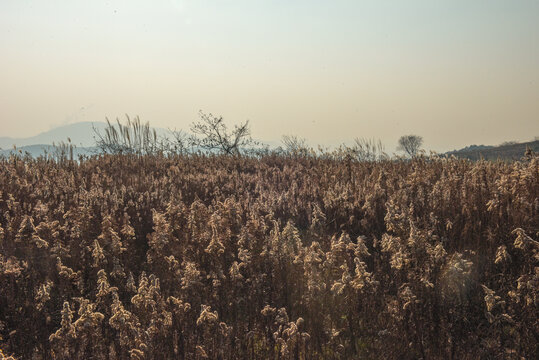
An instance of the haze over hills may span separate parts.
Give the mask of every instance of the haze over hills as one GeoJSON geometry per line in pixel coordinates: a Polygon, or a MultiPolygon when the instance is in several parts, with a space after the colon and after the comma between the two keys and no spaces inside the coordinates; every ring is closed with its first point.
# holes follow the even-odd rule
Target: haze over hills
{"type": "MultiPolygon", "coordinates": [[[[68,138],[71,139],[71,143],[78,147],[91,147],[95,145],[95,133],[94,128],[102,133],[103,133],[107,125],[105,122],[79,122],[67,125],[60,126],[31,137],[23,138],[0,137],[0,148],[3,150],[7,150],[12,149],[14,145],[18,148],[31,145],[52,145],[53,143],[57,144],[61,142],[67,142],[68,138]]],[[[169,135],[169,130],[161,128],[154,128],[159,136],[165,135],[169,135]]]]}
{"type": "Polygon", "coordinates": [[[539,152],[539,140],[532,141],[519,143],[513,143],[503,144],[496,146],[474,145],[458,150],[445,153],[448,155],[453,155],[460,158],[465,158],[471,160],[478,160],[482,159],[489,160],[517,160],[521,159],[528,148],[535,152],[539,152]]]}
{"type": "MultiPolygon", "coordinates": [[[[7,155],[14,151],[14,145],[18,153],[19,149],[23,154],[27,152],[34,156],[42,155],[45,151],[50,153],[54,150],[52,145],[63,142],[67,143],[68,137],[76,147],[75,154],[82,154],[89,155],[96,152],[95,143],[95,130],[99,131],[102,135],[107,125],[105,122],[92,122],[86,121],[60,126],[31,137],[24,138],[0,137],[0,155],[7,155]]],[[[170,130],[156,127],[157,136],[171,136],[170,130]]],[[[281,145],[281,141],[262,141],[271,147],[276,147],[281,145]]],[[[113,121],[112,124],[117,125],[113,121]]]]}
{"type": "MultiPolygon", "coordinates": [[[[75,146],[74,156],[83,155],[90,155],[96,153],[95,142],[95,129],[103,134],[107,124],[104,122],[92,122],[86,121],[60,126],[31,137],[23,138],[0,137],[0,155],[7,155],[14,152],[19,152],[23,154],[28,153],[35,157],[47,153],[51,154],[55,151],[53,144],[67,143],[69,138],[75,146]]],[[[164,133],[168,130],[162,129],[155,129],[160,134],[164,133]]]]}
{"type": "MultiPolygon", "coordinates": [[[[0,150],[0,156],[8,156],[11,154],[15,154],[24,155],[28,154],[35,158],[45,155],[51,155],[54,157],[60,153],[59,149],[52,145],[42,144],[38,144],[36,145],[28,145],[20,147],[8,149],[0,150]]],[[[97,154],[99,148],[95,147],[74,147],[73,152],[73,156],[76,160],[80,155],[89,156],[97,154]]]]}
{"type": "MultiPolygon", "coordinates": [[[[95,129],[103,134],[107,124],[104,122],[92,122],[86,121],[60,126],[34,136],[23,138],[0,137],[0,155],[7,155],[13,152],[28,153],[35,157],[47,153],[52,154],[55,150],[52,144],[58,144],[62,142],[67,143],[68,139],[71,139],[71,143],[75,145],[74,156],[95,154],[99,151],[95,146],[95,129]]],[[[528,147],[535,152],[539,152],[539,140],[519,143],[510,143],[498,145],[471,145],[461,149],[447,152],[446,155],[451,155],[472,160],[478,160],[482,158],[489,160],[503,159],[504,160],[517,160],[521,158],[528,147]]],[[[276,148],[283,144],[279,141],[274,140],[270,141],[261,141],[266,144],[271,148],[276,148]]],[[[169,130],[161,128],[154,128],[159,136],[170,136],[169,130]]]]}
{"type": "Polygon", "coordinates": [[[23,138],[0,137],[0,148],[4,150],[12,149],[14,145],[18,148],[31,145],[52,145],[53,143],[57,144],[61,142],[66,142],[69,137],[72,143],[79,147],[89,147],[94,145],[94,127],[102,133],[107,124],[103,122],[80,122],[72,124],[66,125],[54,128],[50,130],[31,137],[23,138]]]}

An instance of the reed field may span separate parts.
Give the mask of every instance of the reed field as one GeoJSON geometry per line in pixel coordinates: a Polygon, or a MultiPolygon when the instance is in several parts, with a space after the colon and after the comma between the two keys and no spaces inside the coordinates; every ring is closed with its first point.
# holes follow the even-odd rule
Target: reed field
{"type": "Polygon", "coordinates": [[[275,154],[239,156],[189,154],[173,156],[100,155],[77,161],[12,156],[0,160],[0,350],[0,359],[191,359],[535,359],[539,351],[539,156],[531,154],[515,162],[472,161],[421,155],[411,160],[356,161],[349,157],[275,154]]]}

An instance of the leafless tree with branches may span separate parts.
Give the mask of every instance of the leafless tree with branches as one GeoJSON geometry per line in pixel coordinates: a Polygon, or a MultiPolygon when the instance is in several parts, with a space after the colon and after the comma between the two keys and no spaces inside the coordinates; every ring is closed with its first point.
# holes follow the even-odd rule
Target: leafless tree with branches
{"type": "Polygon", "coordinates": [[[399,142],[399,146],[398,144],[397,150],[405,152],[409,156],[413,158],[417,155],[423,142],[423,137],[416,135],[406,135],[400,137],[399,142]]]}
{"type": "Polygon", "coordinates": [[[221,115],[218,117],[210,113],[209,114],[199,111],[200,120],[191,124],[191,130],[193,134],[190,139],[192,146],[200,148],[209,151],[217,151],[229,155],[235,155],[240,154],[242,149],[248,146],[253,146],[258,144],[252,139],[250,135],[249,121],[248,120],[241,124],[235,126],[233,130],[229,131],[221,115]]]}

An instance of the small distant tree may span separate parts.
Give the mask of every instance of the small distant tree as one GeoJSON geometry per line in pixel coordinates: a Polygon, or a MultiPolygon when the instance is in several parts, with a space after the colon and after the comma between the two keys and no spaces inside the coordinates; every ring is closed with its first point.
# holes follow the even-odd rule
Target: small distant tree
{"type": "Polygon", "coordinates": [[[167,153],[172,154],[178,154],[180,155],[189,154],[191,149],[189,145],[190,141],[188,134],[181,130],[173,130],[169,129],[169,132],[172,136],[172,141],[167,138],[166,145],[167,153]]]}
{"type": "Polygon", "coordinates": [[[193,134],[190,139],[192,146],[201,148],[208,151],[217,151],[229,155],[235,155],[240,154],[245,147],[258,145],[258,143],[251,138],[248,119],[245,123],[234,126],[234,129],[229,131],[222,117],[216,117],[210,113],[206,114],[200,110],[199,114],[200,120],[191,124],[191,130],[193,134]]]}
{"type": "Polygon", "coordinates": [[[423,142],[423,137],[416,135],[407,135],[405,136],[401,136],[399,140],[399,144],[397,150],[405,152],[409,156],[413,158],[417,155],[420,149],[423,142]]]}

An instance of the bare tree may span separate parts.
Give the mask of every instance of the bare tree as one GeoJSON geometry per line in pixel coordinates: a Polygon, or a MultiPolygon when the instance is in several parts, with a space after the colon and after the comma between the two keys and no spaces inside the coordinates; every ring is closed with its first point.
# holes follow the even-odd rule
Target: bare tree
{"type": "Polygon", "coordinates": [[[167,153],[172,154],[177,154],[182,155],[190,153],[190,145],[189,147],[190,139],[188,134],[181,130],[173,130],[169,129],[169,132],[172,136],[172,140],[166,139],[166,145],[167,153]]]}
{"type": "Polygon", "coordinates": [[[259,144],[251,138],[248,119],[245,123],[234,126],[233,130],[229,131],[221,116],[217,117],[210,113],[206,114],[199,110],[200,120],[191,124],[191,130],[194,135],[190,138],[192,146],[201,148],[210,151],[218,151],[230,155],[239,154],[244,147],[259,144]]]}
{"type": "Polygon", "coordinates": [[[408,135],[404,136],[400,136],[399,143],[397,150],[405,152],[409,156],[413,158],[417,155],[423,142],[423,137],[416,135],[408,135]]]}

